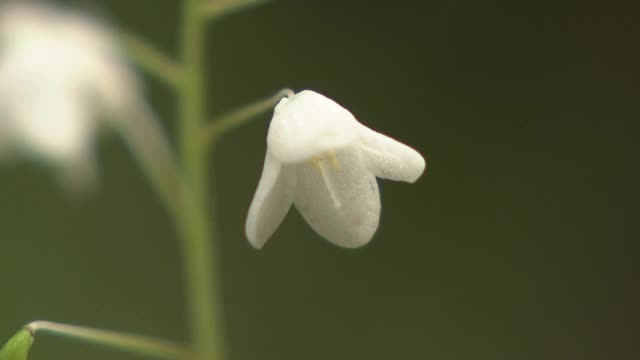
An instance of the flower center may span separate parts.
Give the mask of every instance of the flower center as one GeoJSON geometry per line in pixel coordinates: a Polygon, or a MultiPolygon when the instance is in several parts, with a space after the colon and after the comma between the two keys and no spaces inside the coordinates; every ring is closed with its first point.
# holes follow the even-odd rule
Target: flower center
{"type": "Polygon", "coordinates": [[[311,163],[316,170],[320,173],[333,202],[334,207],[338,209],[342,207],[342,204],[338,196],[332,175],[335,173],[340,172],[340,165],[336,155],[333,151],[329,151],[321,156],[316,156],[311,159],[311,163]],[[330,168],[327,163],[331,164],[330,168]]]}

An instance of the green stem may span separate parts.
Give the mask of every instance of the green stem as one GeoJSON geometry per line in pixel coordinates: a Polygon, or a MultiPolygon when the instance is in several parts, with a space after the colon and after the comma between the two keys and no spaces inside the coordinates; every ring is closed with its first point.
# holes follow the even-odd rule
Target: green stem
{"type": "Polygon", "coordinates": [[[245,9],[267,3],[270,0],[209,0],[204,2],[203,7],[203,14],[210,20],[215,20],[235,12],[238,12],[245,9]]]}
{"type": "Polygon", "coordinates": [[[184,346],[163,340],[153,338],[149,337],[123,333],[112,331],[44,321],[35,321],[25,326],[25,328],[34,338],[37,333],[49,333],[54,335],[58,335],[82,341],[105,346],[133,353],[165,359],[192,359],[192,353],[184,346]]]}
{"type": "Polygon", "coordinates": [[[213,275],[215,270],[214,265],[218,260],[214,243],[214,220],[210,210],[208,200],[210,196],[207,185],[208,178],[205,154],[201,149],[200,135],[204,114],[203,104],[204,90],[203,78],[204,74],[202,65],[205,25],[201,7],[203,0],[183,0],[182,41],[183,82],[179,92],[180,100],[180,140],[183,169],[183,211],[179,219],[182,242],[182,250],[186,271],[186,278],[188,298],[190,331],[198,360],[222,360],[224,352],[219,278],[213,275]]]}
{"type": "Polygon", "coordinates": [[[205,145],[214,143],[220,136],[233,129],[244,124],[261,114],[272,109],[282,98],[294,96],[294,92],[290,89],[283,89],[276,94],[268,98],[252,103],[209,122],[206,126],[203,132],[203,142],[205,145]]]}
{"type": "Polygon", "coordinates": [[[178,86],[182,78],[180,65],[175,63],[169,58],[155,49],[148,45],[148,43],[129,33],[121,32],[120,37],[132,59],[142,68],[174,88],[178,86]]]}

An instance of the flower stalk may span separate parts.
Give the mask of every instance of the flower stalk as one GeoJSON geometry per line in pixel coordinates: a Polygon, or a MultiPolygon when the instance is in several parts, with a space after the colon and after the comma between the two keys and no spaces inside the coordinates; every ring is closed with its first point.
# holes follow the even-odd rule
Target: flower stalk
{"type": "Polygon", "coordinates": [[[232,13],[238,12],[245,9],[267,3],[270,0],[209,0],[204,2],[202,10],[204,15],[210,20],[216,20],[232,13]]]}
{"type": "Polygon", "coordinates": [[[209,192],[207,184],[209,180],[205,155],[201,148],[200,136],[204,115],[204,100],[203,67],[205,20],[201,0],[184,0],[182,11],[182,47],[183,81],[179,90],[180,112],[180,140],[183,177],[182,191],[183,201],[183,212],[178,220],[182,241],[182,254],[185,265],[185,276],[188,298],[190,331],[197,360],[222,360],[224,356],[219,278],[213,276],[218,257],[216,250],[214,234],[215,226],[209,203],[212,196],[209,192]]]}
{"type": "Polygon", "coordinates": [[[78,340],[124,351],[129,353],[133,353],[163,359],[192,359],[192,352],[182,345],[162,340],[144,336],[123,333],[112,331],[46,321],[35,321],[25,326],[25,328],[34,338],[37,334],[46,333],[78,340]]]}
{"type": "Polygon", "coordinates": [[[285,88],[274,95],[268,98],[254,102],[241,108],[224,115],[208,123],[203,133],[203,141],[205,145],[213,143],[220,137],[227,132],[245,124],[259,115],[272,109],[279,101],[285,97],[290,97],[295,94],[291,89],[285,88]]]}
{"type": "Polygon", "coordinates": [[[176,63],[168,57],[152,47],[146,42],[135,35],[125,32],[120,32],[120,38],[131,58],[142,68],[151,74],[157,77],[164,82],[174,88],[178,87],[182,78],[182,71],[179,64],[176,63]]]}

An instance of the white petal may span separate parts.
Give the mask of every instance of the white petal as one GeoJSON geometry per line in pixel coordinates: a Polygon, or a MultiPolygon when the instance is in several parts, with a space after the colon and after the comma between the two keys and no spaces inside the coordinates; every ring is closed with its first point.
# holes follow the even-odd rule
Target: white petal
{"type": "MultiPolygon", "coordinates": [[[[2,64],[4,71],[21,80],[47,82],[43,77],[49,77],[53,73],[67,84],[73,84],[81,89],[81,95],[69,94],[67,96],[76,96],[78,101],[90,103],[97,111],[117,111],[129,104],[140,96],[135,73],[127,64],[118,43],[109,28],[96,19],[59,7],[36,3],[17,2],[0,5],[0,41],[3,45],[2,64]]],[[[108,119],[120,120],[118,115],[108,119]]]]}
{"type": "Polygon", "coordinates": [[[13,112],[13,132],[25,150],[35,155],[58,162],[72,161],[90,151],[93,139],[94,123],[88,120],[87,109],[80,104],[75,103],[61,94],[50,93],[40,98],[34,97],[25,97],[23,103],[16,102],[13,112]]]}
{"type": "Polygon", "coordinates": [[[267,151],[263,171],[255,194],[250,206],[245,229],[247,237],[251,244],[256,248],[261,248],[278,227],[286,215],[291,206],[295,192],[296,184],[296,178],[294,169],[283,165],[267,151]]]}
{"type": "Polygon", "coordinates": [[[351,147],[335,153],[335,159],[325,158],[323,166],[309,162],[296,166],[298,183],[294,203],[305,219],[316,232],[336,245],[351,248],[362,246],[371,239],[378,227],[380,212],[380,197],[376,179],[366,168],[356,147],[351,147]]]}
{"type": "Polygon", "coordinates": [[[335,102],[315,92],[306,90],[299,93],[290,98],[285,98],[276,106],[273,118],[270,124],[267,140],[268,146],[273,155],[283,163],[298,163],[331,150],[335,150],[349,146],[358,140],[359,130],[361,126],[350,112],[335,102]]]}
{"type": "Polygon", "coordinates": [[[426,165],[425,160],[416,150],[389,137],[374,131],[363,126],[362,130],[361,147],[368,169],[377,177],[399,181],[414,182],[423,174],[426,165]]]}

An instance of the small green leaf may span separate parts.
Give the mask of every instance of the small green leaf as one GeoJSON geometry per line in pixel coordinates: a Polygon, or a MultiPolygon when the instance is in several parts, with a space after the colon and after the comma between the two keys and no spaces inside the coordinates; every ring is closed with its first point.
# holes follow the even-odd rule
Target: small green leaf
{"type": "Polygon", "coordinates": [[[14,335],[4,346],[0,351],[0,360],[26,360],[30,349],[33,343],[34,339],[31,333],[28,330],[24,329],[14,335]]]}

